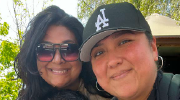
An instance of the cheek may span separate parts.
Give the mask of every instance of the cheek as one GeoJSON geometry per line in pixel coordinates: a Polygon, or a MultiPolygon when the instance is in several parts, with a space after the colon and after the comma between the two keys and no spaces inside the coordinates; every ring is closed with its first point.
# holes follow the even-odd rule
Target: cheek
{"type": "MultiPolygon", "coordinates": [[[[133,64],[137,64],[142,65],[144,64],[148,66],[149,65],[152,63],[156,63],[154,62],[153,53],[150,48],[148,42],[147,44],[145,43],[141,43],[133,45],[132,45],[128,47],[129,48],[125,50],[124,54],[128,55],[126,56],[127,58],[125,59],[129,59],[132,63],[133,64]]],[[[146,67],[145,65],[144,67],[146,67]]]]}
{"type": "Polygon", "coordinates": [[[107,71],[106,66],[103,66],[103,63],[97,63],[99,64],[93,63],[92,64],[92,68],[95,75],[97,79],[98,84],[104,89],[102,90],[108,90],[110,86],[108,85],[110,85],[109,82],[110,81],[107,76],[107,71]]]}
{"type": "Polygon", "coordinates": [[[70,62],[71,65],[73,70],[72,69],[73,73],[78,73],[79,75],[82,69],[82,62],[78,61],[73,61],[75,62],[70,62]]]}
{"type": "Polygon", "coordinates": [[[94,73],[97,78],[97,79],[101,79],[105,78],[106,74],[106,68],[104,64],[105,63],[103,63],[100,61],[96,62],[98,61],[94,62],[90,62],[92,63],[92,68],[94,73]]]}
{"type": "Polygon", "coordinates": [[[41,62],[37,60],[37,65],[38,71],[41,77],[47,82],[49,81],[47,77],[48,75],[46,67],[48,64],[48,62],[41,62]]]}
{"type": "Polygon", "coordinates": [[[38,71],[42,71],[48,64],[48,62],[41,62],[37,60],[37,65],[38,71]]]}
{"type": "Polygon", "coordinates": [[[149,81],[147,79],[151,80],[152,77],[153,81],[156,73],[156,65],[153,57],[153,53],[150,48],[148,44],[139,43],[139,44],[128,49],[127,50],[125,54],[127,54],[127,58],[125,58],[129,60],[128,61],[132,64],[137,75],[137,77],[140,81],[144,82],[143,84],[146,82],[144,81],[149,81]]]}

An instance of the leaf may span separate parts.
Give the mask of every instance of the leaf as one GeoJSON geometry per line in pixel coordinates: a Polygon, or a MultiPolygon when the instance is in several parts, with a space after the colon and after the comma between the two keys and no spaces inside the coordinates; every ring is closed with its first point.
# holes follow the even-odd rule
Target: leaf
{"type": "Polygon", "coordinates": [[[19,51],[19,46],[18,45],[11,42],[6,41],[2,41],[0,47],[0,54],[1,58],[0,56],[0,63],[3,64],[1,65],[5,67],[3,68],[0,69],[4,69],[8,68],[13,65],[13,63],[14,59],[19,51]]]}
{"type": "Polygon", "coordinates": [[[82,20],[84,25],[85,23],[86,25],[87,20],[94,10],[95,9],[100,5],[103,4],[110,4],[116,2],[116,3],[123,2],[127,2],[132,3],[135,7],[141,11],[144,16],[145,17],[152,14],[153,13],[157,13],[163,15],[165,15],[174,19],[178,21],[180,21],[180,0],[78,0],[78,18],[82,20]]]}
{"type": "MultiPolygon", "coordinates": [[[[13,26],[16,28],[12,30],[15,31],[15,32],[17,36],[17,41],[16,39],[12,42],[10,42],[7,40],[4,41],[0,40],[0,100],[16,100],[17,96],[18,96],[18,92],[20,89],[22,83],[20,79],[16,80],[11,80],[15,77],[17,77],[13,69],[13,65],[14,59],[19,51],[19,40],[21,40],[23,34],[28,22],[34,17],[37,12],[37,7],[40,8],[38,7],[44,8],[49,5],[50,1],[52,2],[53,0],[13,0],[13,7],[9,8],[14,12],[12,16],[13,20],[14,21],[16,26],[13,26]],[[35,2],[39,2],[37,3],[35,5],[35,2]],[[1,77],[2,75],[3,77],[3,78],[1,77]],[[42,5],[40,4],[43,3],[42,5]],[[10,68],[10,72],[9,70],[10,68]],[[11,9],[12,8],[14,9],[11,9]],[[9,71],[6,71],[7,70],[9,71]],[[5,72],[7,73],[4,73],[5,72]]],[[[9,28],[9,26],[6,22],[4,23],[0,23],[0,36],[7,36],[9,28]]],[[[12,26],[11,28],[13,28],[12,26]]]]}
{"type": "Polygon", "coordinates": [[[5,22],[1,25],[0,26],[0,35],[6,36],[7,34],[8,36],[9,24],[8,26],[7,22],[5,22]]]}
{"type": "Polygon", "coordinates": [[[21,80],[20,79],[16,80],[11,80],[15,78],[13,77],[16,76],[14,72],[10,72],[6,75],[4,76],[7,78],[3,79],[0,79],[0,100],[15,100],[17,98],[18,94],[19,87],[20,89],[21,87],[21,80]]]}

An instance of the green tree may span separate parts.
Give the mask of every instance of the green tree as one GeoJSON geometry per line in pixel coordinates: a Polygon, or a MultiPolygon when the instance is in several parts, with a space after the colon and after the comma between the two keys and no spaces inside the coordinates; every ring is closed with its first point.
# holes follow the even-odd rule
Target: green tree
{"type": "MultiPolygon", "coordinates": [[[[12,17],[14,22],[14,25],[10,25],[6,22],[0,23],[0,37],[8,38],[9,39],[4,39],[0,38],[0,100],[14,100],[17,98],[19,90],[21,87],[22,83],[20,79],[18,79],[18,78],[13,67],[14,63],[14,60],[18,53],[20,49],[19,43],[22,38],[23,32],[25,29],[29,21],[34,17],[37,12],[34,12],[37,10],[34,10],[36,7],[37,6],[41,7],[41,10],[47,7],[53,0],[42,0],[44,1],[38,0],[33,0],[29,1],[25,0],[12,0],[13,2],[11,7],[13,12],[11,12],[12,17]],[[14,33],[12,34],[16,34],[17,38],[12,40],[12,39],[7,37],[9,33],[9,29],[12,29],[14,33]],[[15,28],[11,26],[16,26],[15,28]]],[[[3,20],[0,15],[0,21],[3,20]]]]}
{"type": "MultiPolygon", "coordinates": [[[[7,40],[2,40],[1,38],[0,43],[1,43],[0,48],[0,100],[13,100],[17,97],[18,93],[18,90],[20,86],[20,80],[12,80],[15,79],[16,75],[12,68],[14,59],[17,54],[19,50],[19,46],[16,44],[12,42],[10,42],[7,40]],[[11,70],[11,72],[3,73],[4,72],[8,71],[6,70],[11,70]]],[[[2,24],[0,24],[0,35],[3,36],[7,36],[9,32],[8,33],[9,27],[9,25],[5,22],[2,24]]]]}
{"type": "Polygon", "coordinates": [[[178,21],[180,21],[180,1],[178,0],[78,0],[78,8],[77,10],[78,14],[78,18],[82,20],[83,24],[85,24],[87,20],[92,13],[97,7],[101,5],[115,3],[124,2],[128,2],[133,4],[136,8],[140,10],[145,17],[151,15],[152,13],[156,13],[167,16],[178,21]]]}

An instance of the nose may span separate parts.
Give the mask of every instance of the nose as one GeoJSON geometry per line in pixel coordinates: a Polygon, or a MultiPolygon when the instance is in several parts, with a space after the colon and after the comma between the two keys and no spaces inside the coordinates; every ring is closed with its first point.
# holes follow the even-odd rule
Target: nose
{"type": "Polygon", "coordinates": [[[122,64],[123,62],[123,60],[120,54],[119,53],[119,52],[112,51],[108,53],[108,67],[110,68],[114,68],[122,64]]]}
{"type": "Polygon", "coordinates": [[[61,55],[58,49],[56,49],[55,52],[54,57],[52,61],[53,63],[60,64],[65,63],[64,59],[62,59],[61,55]]]}

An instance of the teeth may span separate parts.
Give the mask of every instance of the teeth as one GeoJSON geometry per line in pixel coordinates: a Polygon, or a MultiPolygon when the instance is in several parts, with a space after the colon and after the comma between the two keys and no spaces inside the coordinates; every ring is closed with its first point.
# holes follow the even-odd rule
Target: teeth
{"type": "Polygon", "coordinates": [[[63,70],[59,71],[55,70],[52,70],[53,72],[58,73],[65,73],[69,70],[63,70]]]}

